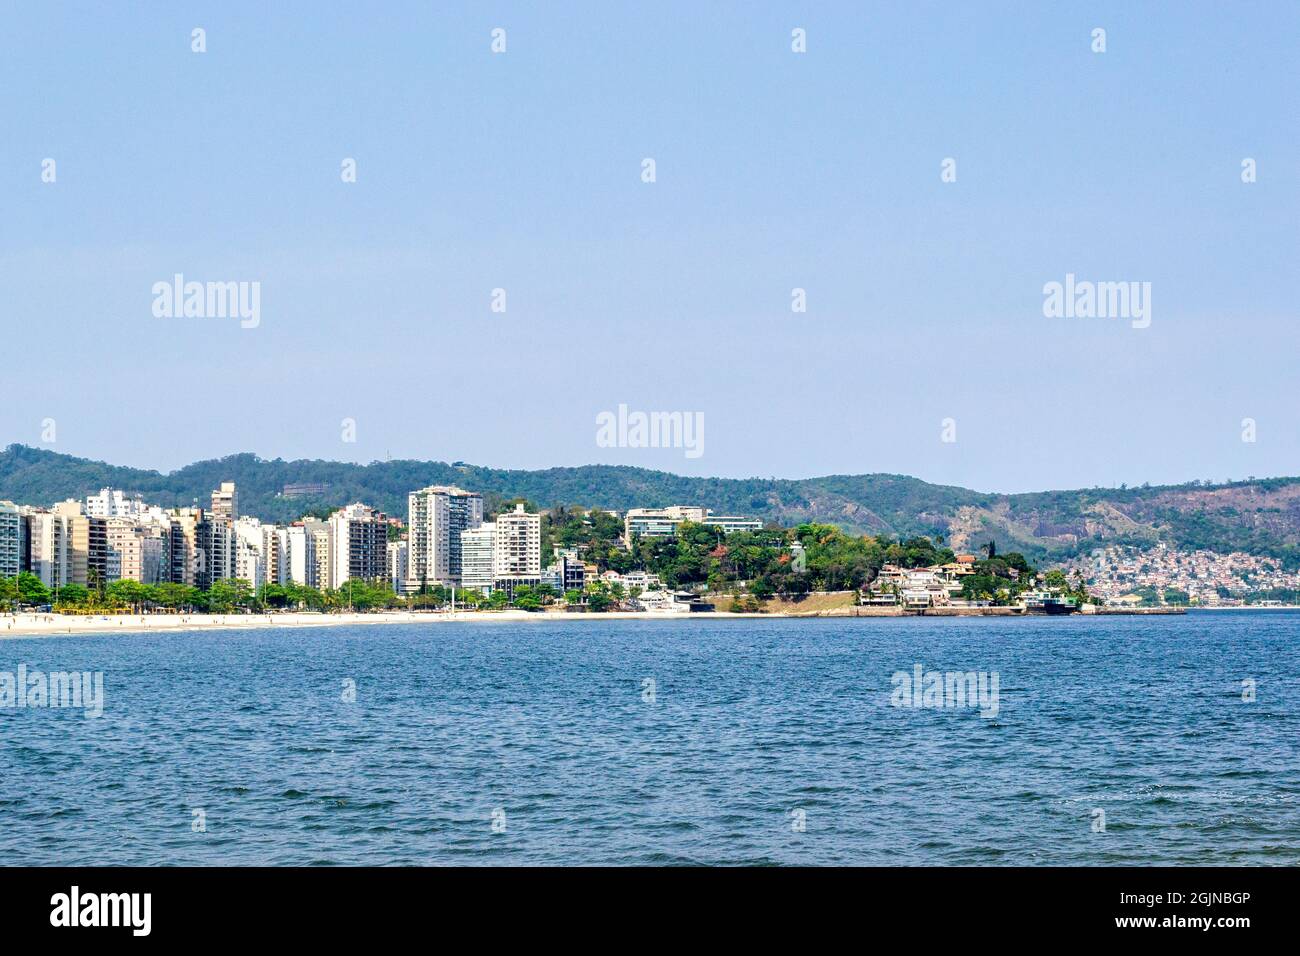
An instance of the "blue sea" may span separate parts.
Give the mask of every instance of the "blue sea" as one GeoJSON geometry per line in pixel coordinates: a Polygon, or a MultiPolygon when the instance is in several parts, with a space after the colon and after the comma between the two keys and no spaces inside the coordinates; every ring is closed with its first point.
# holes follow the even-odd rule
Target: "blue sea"
{"type": "Polygon", "coordinates": [[[75,708],[0,707],[0,860],[35,865],[273,864],[277,865],[586,864],[835,865],[1300,864],[1300,613],[1197,612],[1177,617],[978,619],[774,619],[456,623],[35,638],[0,640],[0,670],[103,672],[105,707],[97,719],[75,708]],[[997,706],[981,708],[945,692],[930,701],[899,688],[920,671],[972,672],[997,681],[997,706]]]}

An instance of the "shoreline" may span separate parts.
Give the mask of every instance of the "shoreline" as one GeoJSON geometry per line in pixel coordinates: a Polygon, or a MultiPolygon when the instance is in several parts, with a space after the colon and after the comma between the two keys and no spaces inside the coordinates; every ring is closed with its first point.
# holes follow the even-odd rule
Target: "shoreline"
{"type": "MultiPolygon", "coordinates": [[[[557,621],[657,621],[843,618],[901,619],[922,617],[1039,618],[1051,615],[1031,614],[1009,607],[985,608],[935,608],[923,613],[907,612],[894,608],[845,607],[810,611],[732,612],[728,611],[663,613],[650,611],[582,612],[532,612],[519,610],[452,612],[389,611],[365,613],[292,612],[267,614],[143,614],[66,615],[29,613],[0,615],[0,638],[198,631],[209,630],[291,629],[353,625],[397,625],[477,622],[482,624],[557,621]]],[[[1107,617],[1117,615],[1182,614],[1181,610],[1156,608],[1152,609],[1113,610],[1067,615],[1071,617],[1107,617]]],[[[1226,608],[1222,610],[1250,610],[1246,608],[1226,608]]]]}
{"type": "Polygon", "coordinates": [[[392,611],[365,613],[334,613],[298,612],[267,614],[226,614],[152,615],[126,614],[80,615],[36,614],[0,615],[0,640],[9,637],[92,635],[124,633],[186,632],[204,630],[292,629],[352,625],[397,625],[478,622],[483,623],[506,623],[557,620],[668,620],[695,618],[781,618],[797,616],[788,614],[711,612],[669,614],[658,612],[531,612],[520,610],[481,612],[426,612],[392,611]]]}
{"type": "Polygon", "coordinates": [[[1198,606],[1189,609],[1199,611],[1293,611],[1300,610],[1300,605],[1233,605],[1231,606],[1198,606]]]}

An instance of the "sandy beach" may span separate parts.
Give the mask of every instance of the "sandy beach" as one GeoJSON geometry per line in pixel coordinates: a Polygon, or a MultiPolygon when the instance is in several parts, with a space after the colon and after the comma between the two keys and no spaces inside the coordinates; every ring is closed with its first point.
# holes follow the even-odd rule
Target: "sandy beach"
{"type": "Polygon", "coordinates": [[[609,612],[605,613],[504,611],[426,612],[392,611],[368,613],[323,613],[300,612],[265,614],[224,614],[147,615],[128,614],[86,615],[32,614],[0,615],[0,638],[17,637],[223,629],[303,628],[348,625],[400,625],[457,622],[499,623],[514,622],[629,620],[736,619],[750,617],[769,618],[789,615],[767,613],[743,614],[724,612],[674,613],[652,612],[609,612]]]}
{"type": "MultiPolygon", "coordinates": [[[[66,615],[25,613],[0,615],[0,638],[89,634],[226,629],[304,628],[349,625],[398,625],[470,622],[486,624],[523,622],[639,620],[665,621],[867,617],[905,618],[917,615],[897,607],[872,607],[841,603],[820,603],[810,600],[801,602],[766,602],[761,612],[714,611],[710,612],[617,611],[593,613],[550,610],[531,612],[521,610],[437,612],[396,610],[364,613],[285,612],[266,614],[143,614],[66,615]]],[[[925,617],[1028,617],[1022,609],[1013,607],[941,607],[926,609],[925,617]]],[[[1183,609],[1160,608],[1090,608],[1084,616],[1183,614],[1183,609]]]]}

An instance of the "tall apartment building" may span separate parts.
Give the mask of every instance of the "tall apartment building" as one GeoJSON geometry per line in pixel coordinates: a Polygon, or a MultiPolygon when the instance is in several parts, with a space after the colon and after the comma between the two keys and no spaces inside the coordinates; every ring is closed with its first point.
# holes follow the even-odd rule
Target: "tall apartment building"
{"type": "Polygon", "coordinates": [[[361,503],[355,503],[333,513],[328,520],[331,531],[331,545],[329,587],[337,589],[350,579],[373,580],[386,578],[388,569],[387,538],[387,516],[361,503]]]}
{"type": "Polygon", "coordinates": [[[171,582],[171,528],[169,519],[158,516],[142,521],[139,526],[141,550],[141,564],[142,580],[146,585],[171,582]]]}
{"type": "Polygon", "coordinates": [[[262,556],[264,564],[264,577],[267,584],[283,585],[290,582],[288,571],[288,529],[277,525],[263,526],[262,556]]]}
{"type": "Polygon", "coordinates": [[[516,504],[514,511],[501,513],[496,520],[494,551],[494,578],[498,581],[504,580],[539,579],[541,571],[541,514],[526,513],[522,504],[516,504]]]}
{"type": "Polygon", "coordinates": [[[22,569],[23,547],[23,540],[26,524],[17,505],[8,500],[0,502],[0,577],[12,578],[17,576],[22,569]]]}
{"type": "Polygon", "coordinates": [[[108,538],[108,519],[96,516],[86,516],[87,538],[87,586],[99,591],[114,578],[109,577],[110,569],[110,558],[108,538]]]}
{"type": "Polygon", "coordinates": [[[407,590],[416,590],[424,583],[459,584],[462,574],[462,549],[461,536],[464,531],[480,526],[483,518],[483,504],[481,495],[451,486],[431,486],[411,493],[408,497],[408,569],[407,590]]]}
{"type": "Polygon", "coordinates": [[[287,581],[300,585],[309,586],[309,569],[315,568],[314,547],[314,539],[303,523],[297,523],[285,529],[287,546],[285,560],[287,581]]]}
{"type": "Polygon", "coordinates": [[[408,578],[408,544],[404,541],[391,541],[387,543],[388,580],[395,593],[401,593],[408,578]]]}
{"type": "Polygon", "coordinates": [[[64,586],[71,580],[71,532],[67,517],[51,512],[35,510],[27,515],[30,543],[29,568],[47,588],[54,589],[64,586]]]}
{"type": "Polygon", "coordinates": [[[211,497],[211,517],[232,523],[239,517],[236,486],[234,482],[222,482],[219,489],[213,491],[211,497]]]}
{"type": "Polygon", "coordinates": [[[232,526],[234,535],[234,566],[233,577],[247,582],[255,589],[261,588],[266,582],[266,565],[264,551],[267,528],[256,518],[248,516],[241,516],[234,521],[232,526]]]}
{"type": "Polygon", "coordinates": [[[108,583],[109,561],[107,527],[108,518],[85,515],[81,500],[70,499],[54,505],[53,512],[67,519],[65,527],[68,534],[69,583],[96,589],[108,583]]]}
{"type": "Polygon", "coordinates": [[[130,580],[140,582],[144,580],[143,535],[133,520],[126,517],[104,517],[92,516],[92,521],[103,521],[105,550],[104,584],[119,580],[130,580]]]}
{"type": "Polygon", "coordinates": [[[232,522],[216,519],[206,514],[196,527],[196,536],[199,566],[195,585],[202,589],[209,589],[214,581],[235,578],[235,536],[232,522]]]}
{"type": "Polygon", "coordinates": [[[310,574],[314,583],[310,585],[324,591],[329,587],[333,538],[331,526],[326,522],[313,521],[307,524],[312,540],[312,552],[315,564],[310,574]]]}
{"type": "Polygon", "coordinates": [[[232,482],[222,482],[219,488],[211,493],[211,510],[205,514],[196,527],[197,549],[200,555],[199,570],[196,576],[196,585],[203,589],[210,588],[214,581],[235,578],[237,574],[237,542],[234,525],[238,515],[236,485],[232,482]]]}
{"type": "Polygon", "coordinates": [[[53,512],[66,519],[65,527],[68,537],[69,577],[67,583],[89,586],[89,557],[90,547],[89,518],[84,514],[82,502],[70,499],[54,505],[53,512]]]}
{"type": "Polygon", "coordinates": [[[305,519],[285,529],[285,569],[286,581],[313,588],[326,589],[329,585],[331,542],[332,533],[330,524],[314,519],[305,519]]]}
{"type": "Polygon", "coordinates": [[[476,589],[487,595],[491,592],[494,582],[494,561],[496,526],[495,522],[484,522],[477,528],[461,532],[462,556],[461,588],[476,589]]]}
{"type": "Polygon", "coordinates": [[[203,572],[203,556],[198,544],[198,528],[203,519],[203,511],[198,508],[177,508],[169,512],[170,539],[169,556],[170,561],[168,581],[192,587],[196,585],[203,572]]]}

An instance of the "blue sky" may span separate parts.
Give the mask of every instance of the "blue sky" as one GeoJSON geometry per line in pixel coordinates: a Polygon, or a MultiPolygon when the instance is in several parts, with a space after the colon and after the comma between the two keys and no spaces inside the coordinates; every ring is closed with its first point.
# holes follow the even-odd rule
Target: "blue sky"
{"type": "Polygon", "coordinates": [[[235,452],[359,461],[404,457],[529,468],[608,462],[700,475],[793,477],[883,471],[997,491],[1300,473],[1297,380],[1300,256],[1300,8],[1285,4],[426,4],[212,4],[7,6],[0,16],[0,73],[6,96],[0,151],[0,273],[4,350],[0,440],[41,445],[43,420],[56,421],[55,451],[162,469],[235,452]],[[1066,277],[1152,283],[1152,322],[1044,318],[1042,286],[1066,277]],[[178,273],[191,280],[261,282],[261,322],[153,316],[151,286],[178,273]],[[705,451],[597,447],[595,417],[618,407],[704,414],[705,451]],[[807,54],[790,52],[792,28],[807,30],[807,54]],[[790,311],[793,287],[807,289],[808,312],[790,311]],[[507,53],[490,52],[492,28],[506,29],[507,53]],[[192,28],[206,29],[207,53],[191,53],[192,28]],[[357,159],[357,183],[340,181],[343,158],[357,159]],[[1258,182],[1240,181],[1244,157],[1256,159],[1258,182]],[[957,182],[940,182],[944,158],[957,160],[957,182]],[[490,310],[492,289],[507,290],[507,312],[490,310]],[[642,158],[655,159],[657,182],[641,182],[642,158]],[[1106,53],[1091,52],[1093,28],[1106,29],[1106,53]],[[43,159],[56,159],[57,182],[41,182],[43,159]],[[1257,441],[1242,442],[1242,418],[1256,420],[1257,441]],[[941,441],[943,419],[956,420],[956,442],[941,441]],[[356,442],[342,442],[342,419],[355,420],[356,442]]]}

